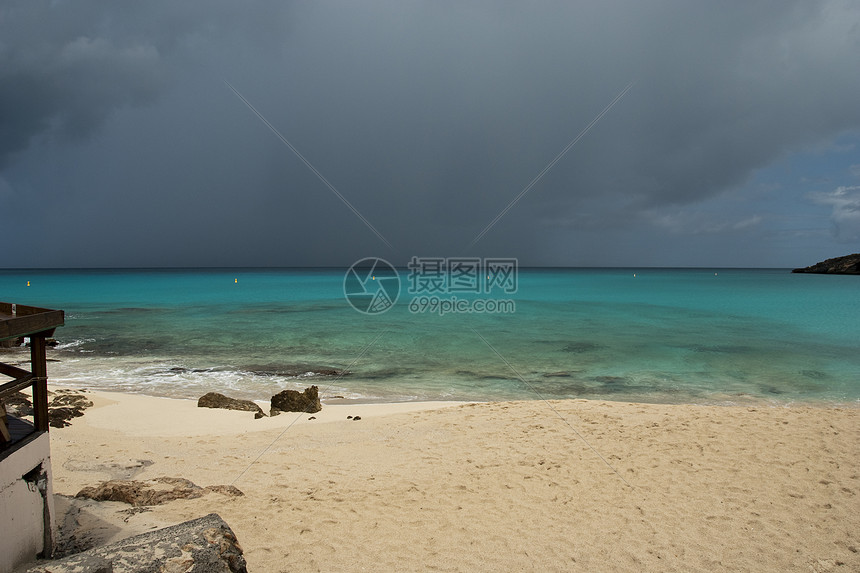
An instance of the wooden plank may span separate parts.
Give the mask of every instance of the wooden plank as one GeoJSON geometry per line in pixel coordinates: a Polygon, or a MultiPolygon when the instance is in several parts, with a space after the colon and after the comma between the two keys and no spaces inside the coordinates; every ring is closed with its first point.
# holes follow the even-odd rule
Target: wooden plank
{"type": "Polygon", "coordinates": [[[62,310],[55,310],[32,306],[0,302],[0,340],[13,337],[17,331],[19,337],[54,329],[64,324],[64,314],[62,310]]]}
{"type": "Polygon", "coordinates": [[[25,388],[32,386],[32,381],[33,375],[27,372],[26,375],[22,377],[2,385],[0,385],[0,399],[6,396],[9,396],[25,388]]]}
{"type": "Polygon", "coordinates": [[[9,431],[7,427],[7,414],[4,402],[0,398],[0,436],[3,442],[7,442],[11,441],[11,436],[9,431]]]}
{"type": "Polygon", "coordinates": [[[26,375],[30,374],[30,372],[14,366],[4,363],[0,363],[0,374],[15,378],[20,378],[26,375]]]}
{"type": "Polygon", "coordinates": [[[11,435],[7,426],[8,420],[5,405],[1,399],[0,402],[0,438],[2,438],[2,442],[11,442],[11,435]]]}
{"type": "Polygon", "coordinates": [[[58,311],[51,311],[35,314],[27,314],[23,315],[19,314],[11,318],[6,318],[0,322],[0,340],[30,335],[38,333],[45,333],[46,337],[51,334],[55,328],[64,324],[64,312],[60,310],[58,311]]]}
{"type": "Polygon", "coordinates": [[[1,302],[0,303],[0,314],[12,314],[13,306],[15,307],[17,316],[22,316],[49,312],[53,312],[53,309],[48,309],[34,306],[1,302]]]}
{"type": "Polygon", "coordinates": [[[47,381],[46,358],[46,346],[44,336],[31,336],[31,363],[32,373],[34,377],[33,392],[34,424],[37,431],[48,431],[48,424],[49,420],[48,409],[47,381]]]}

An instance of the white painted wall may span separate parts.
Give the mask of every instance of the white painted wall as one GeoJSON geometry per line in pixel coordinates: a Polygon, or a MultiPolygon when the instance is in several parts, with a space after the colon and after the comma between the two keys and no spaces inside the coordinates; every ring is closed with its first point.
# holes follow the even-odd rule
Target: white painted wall
{"type": "Polygon", "coordinates": [[[13,452],[0,462],[0,528],[3,532],[0,536],[0,571],[9,571],[24,563],[35,560],[37,555],[44,550],[44,537],[43,496],[34,484],[29,484],[21,477],[41,464],[47,475],[47,500],[50,518],[51,538],[54,539],[55,523],[53,503],[52,475],[50,461],[50,442],[49,433],[45,432],[23,447],[13,452]]]}

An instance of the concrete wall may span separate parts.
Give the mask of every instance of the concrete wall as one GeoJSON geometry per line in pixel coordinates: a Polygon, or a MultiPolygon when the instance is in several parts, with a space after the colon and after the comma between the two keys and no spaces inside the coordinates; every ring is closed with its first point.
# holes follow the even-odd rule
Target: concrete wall
{"type": "Polygon", "coordinates": [[[0,461],[0,529],[4,532],[0,536],[0,571],[9,571],[21,564],[31,561],[40,555],[48,557],[52,553],[55,525],[50,457],[50,438],[47,432],[43,432],[27,443],[0,461]]]}

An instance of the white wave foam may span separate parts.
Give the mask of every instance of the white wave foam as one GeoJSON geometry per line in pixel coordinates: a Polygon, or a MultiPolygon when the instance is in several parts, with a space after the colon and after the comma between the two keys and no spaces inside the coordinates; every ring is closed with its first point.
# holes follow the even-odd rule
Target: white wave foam
{"type": "Polygon", "coordinates": [[[84,339],[75,339],[71,341],[67,342],[60,342],[53,348],[56,350],[66,350],[79,347],[86,343],[96,342],[96,339],[92,338],[86,338],[84,339]]]}
{"type": "MultiPolygon", "coordinates": [[[[308,385],[307,378],[315,377],[313,371],[297,376],[277,376],[256,374],[239,369],[216,367],[201,368],[162,359],[152,360],[113,358],[109,357],[89,358],[78,357],[53,363],[49,375],[52,384],[128,393],[136,393],[175,398],[196,399],[208,392],[219,392],[237,398],[268,401],[271,396],[285,389],[302,390],[308,385]]],[[[320,396],[324,399],[368,400],[376,397],[341,386],[320,384],[320,396]]]]}

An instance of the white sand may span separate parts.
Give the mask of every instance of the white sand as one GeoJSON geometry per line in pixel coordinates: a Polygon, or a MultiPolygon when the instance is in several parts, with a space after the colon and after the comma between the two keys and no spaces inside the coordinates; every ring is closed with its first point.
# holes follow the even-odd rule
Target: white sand
{"type": "Polygon", "coordinates": [[[232,483],[246,494],[236,499],[212,492],[199,499],[175,501],[132,514],[123,503],[58,500],[69,527],[77,521],[77,541],[110,540],[216,511],[236,532],[252,572],[305,571],[693,571],[860,571],[860,409],[644,405],[590,401],[524,402],[457,405],[434,403],[414,404],[327,406],[310,422],[307,414],[284,414],[272,419],[254,420],[252,413],[197,408],[193,401],[89,392],[97,405],[67,428],[51,430],[55,492],[68,496],[110,478],[186,477],[201,486],[232,483]],[[361,421],[347,421],[346,415],[361,415],[361,421]]]}
{"type": "MultiPolygon", "coordinates": [[[[415,402],[349,405],[326,405],[322,411],[312,414],[287,413],[255,420],[253,413],[247,412],[196,407],[196,401],[104,392],[86,392],[96,407],[87,412],[86,422],[89,427],[113,431],[118,428],[127,436],[191,437],[204,436],[232,436],[269,430],[282,430],[293,425],[316,424],[338,421],[348,421],[347,416],[360,415],[362,419],[388,414],[420,411],[461,404],[461,402],[415,402]]],[[[258,402],[265,412],[269,413],[269,405],[264,402],[258,402]]]]}

